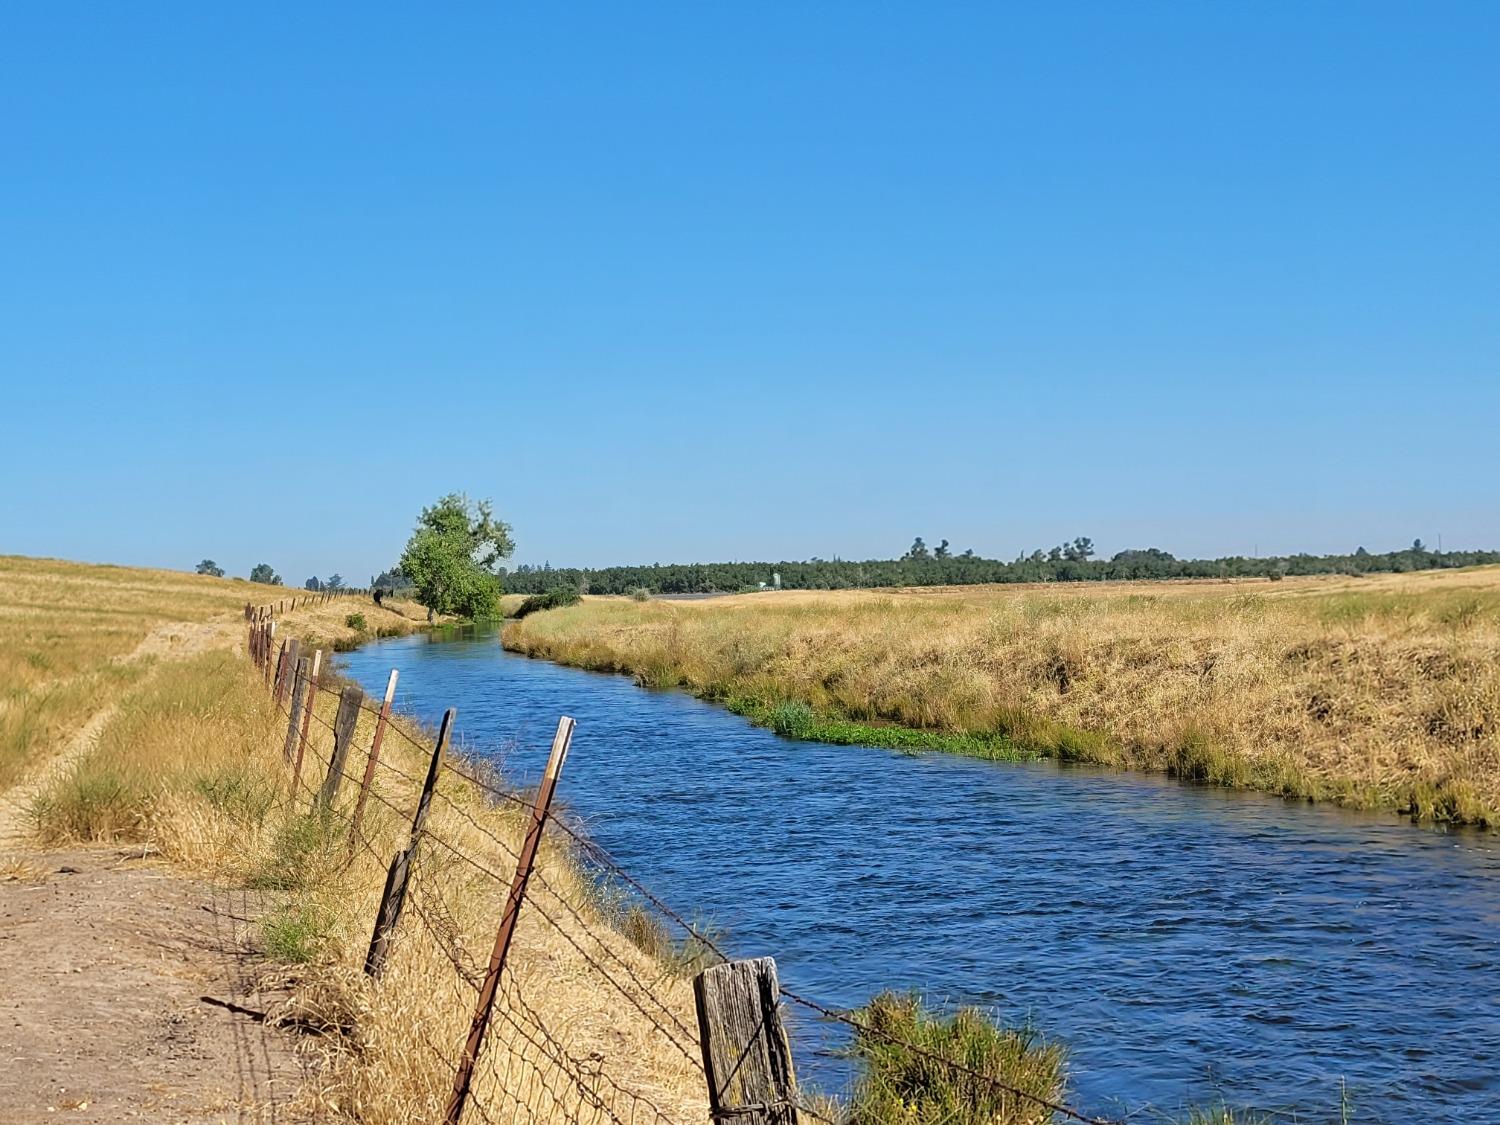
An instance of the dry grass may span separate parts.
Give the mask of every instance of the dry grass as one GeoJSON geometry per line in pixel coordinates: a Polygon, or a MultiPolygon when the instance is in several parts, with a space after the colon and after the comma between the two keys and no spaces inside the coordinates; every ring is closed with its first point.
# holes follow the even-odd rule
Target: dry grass
{"type": "MultiPolygon", "coordinates": [[[[360,842],[352,845],[347,829],[353,782],[331,812],[313,813],[306,789],[326,772],[337,691],[321,692],[299,792],[293,793],[281,751],[286,727],[242,653],[246,592],[287,597],[293,592],[182,575],[1,559],[4,659],[27,671],[6,709],[50,733],[11,742],[12,777],[38,772],[49,746],[82,728],[92,714],[99,734],[41,778],[30,808],[36,839],[45,844],[97,841],[140,843],[186,870],[261,889],[268,906],[262,933],[296,984],[282,1017],[329,1033],[307,1040],[324,1057],[306,1101],[324,1112],[368,1122],[407,1122],[439,1118],[474,1004],[473,984],[489,954],[523,824],[462,777],[444,774],[388,969],[377,984],[360,972],[389,857],[406,842],[418,779],[426,768],[427,736],[402,724],[389,735],[360,842]],[[69,701],[38,720],[50,697],[69,701]],[[101,633],[90,626],[101,619],[119,624],[101,633]]],[[[643,1098],[677,1121],[706,1119],[690,989],[676,968],[640,951],[619,931],[567,850],[548,845],[521,922],[473,1094],[495,1119],[570,1120],[647,1119],[643,1098]],[[686,1054],[657,1025],[670,1026],[686,1054]]],[[[382,609],[352,599],[299,610],[283,619],[281,631],[330,647],[420,626],[426,613],[404,604],[382,609]],[[367,619],[363,634],[345,623],[356,609],[367,619]]],[[[372,735],[373,716],[362,714],[347,773],[357,782],[372,735]]],[[[30,878],[30,866],[18,858],[0,867],[0,879],[30,878]]]]}
{"type": "Polygon", "coordinates": [[[994,755],[1040,754],[1172,772],[1185,778],[1478,824],[1500,824],[1500,567],[1355,579],[961,588],[876,592],[754,594],[699,602],[648,602],[599,598],[507,625],[504,642],[513,649],[585,667],[629,672],[651,687],[683,686],[772,724],[789,702],[808,711],[807,723],[790,731],[894,743],[886,724],[921,732],[929,744],[994,755]]]}
{"type": "Polygon", "coordinates": [[[205,624],[250,602],[270,601],[274,589],[246,582],[178,573],[0,556],[0,690],[0,791],[43,760],[108,699],[114,698],[145,674],[151,659],[197,644],[205,624]]]}

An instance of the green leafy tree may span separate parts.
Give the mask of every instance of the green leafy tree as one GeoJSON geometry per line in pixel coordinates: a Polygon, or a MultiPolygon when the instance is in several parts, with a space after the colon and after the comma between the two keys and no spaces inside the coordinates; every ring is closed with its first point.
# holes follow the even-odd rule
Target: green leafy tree
{"type": "Polygon", "coordinates": [[[271,585],[282,585],[282,579],[269,564],[260,563],[251,569],[249,581],[271,585]]]}
{"type": "Polygon", "coordinates": [[[508,525],[496,519],[489,501],[470,502],[463,494],[448,494],[431,507],[424,508],[399,563],[399,570],[413,582],[418,602],[428,608],[430,620],[435,613],[449,613],[471,618],[488,618],[498,616],[502,583],[494,568],[515,550],[508,525]]]}
{"type": "Polygon", "coordinates": [[[211,559],[205,559],[196,566],[196,574],[205,575],[216,577],[223,577],[226,572],[211,559]]]}
{"type": "Polygon", "coordinates": [[[929,550],[922,537],[918,536],[914,540],[912,545],[908,552],[906,558],[914,560],[929,558],[929,550]]]}
{"type": "Polygon", "coordinates": [[[951,557],[951,553],[948,539],[942,539],[939,545],[934,551],[934,557],[938,559],[946,559],[951,557]]]}
{"type": "Polygon", "coordinates": [[[312,576],[305,581],[304,588],[310,591],[319,592],[323,589],[323,582],[316,576],[312,576]]]}
{"type": "Polygon", "coordinates": [[[327,578],[325,585],[330,590],[337,591],[344,588],[345,583],[340,574],[336,573],[327,578]]]}

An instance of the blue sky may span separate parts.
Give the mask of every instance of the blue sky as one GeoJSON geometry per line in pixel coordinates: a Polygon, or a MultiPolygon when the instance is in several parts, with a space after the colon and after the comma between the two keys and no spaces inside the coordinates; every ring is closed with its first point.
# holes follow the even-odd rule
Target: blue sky
{"type": "Polygon", "coordinates": [[[918,534],[1002,557],[1084,534],[1105,552],[1154,544],[1184,555],[1377,549],[1411,542],[1500,547],[1500,66],[1500,5],[1362,2],[1341,4],[783,4],[502,6],[9,4],[0,15],[0,380],[0,551],[187,568],[207,554],[240,575],[263,559],[292,581],[337,570],[360,579],[396,558],[420,506],[451,489],[491,498],[515,527],[519,561],[568,564],[897,554],[918,534]]]}

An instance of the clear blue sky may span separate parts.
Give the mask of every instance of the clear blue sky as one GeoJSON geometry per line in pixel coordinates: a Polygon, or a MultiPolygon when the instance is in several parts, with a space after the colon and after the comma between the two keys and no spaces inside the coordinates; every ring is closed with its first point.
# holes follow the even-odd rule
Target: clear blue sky
{"type": "Polygon", "coordinates": [[[336,570],[360,580],[397,557],[419,506],[452,489],[490,497],[515,527],[519,561],[566,564],[899,554],[916,534],[1003,557],[1084,533],[1105,552],[1154,544],[1184,555],[1378,549],[1411,542],[1500,547],[1500,4],[1333,3],[392,5],[10,4],[0,14],[0,474],[0,551],[182,567],[210,555],[236,574],[265,559],[293,582],[336,570]]]}

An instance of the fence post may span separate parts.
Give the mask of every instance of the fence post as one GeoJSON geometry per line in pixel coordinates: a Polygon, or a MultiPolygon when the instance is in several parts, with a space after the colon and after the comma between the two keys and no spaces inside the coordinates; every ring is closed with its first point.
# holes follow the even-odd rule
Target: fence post
{"type": "Polygon", "coordinates": [[[321,649],[317,649],[314,653],[309,679],[309,684],[306,701],[304,708],[292,783],[292,795],[295,800],[311,722],[314,712],[314,705],[319,687],[319,676],[321,661],[321,649]]]}
{"type": "Polygon", "coordinates": [[[444,1125],[457,1125],[468,1097],[474,1067],[480,1052],[495,999],[500,974],[503,969],[559,775],[565,761],[575,725],[573,718],[562,716],[559,721],[548,762],[533,805],[533,816],[519,856],[513,881],[496,936],[495,944],[445,1111],[444,1125]]]}
{"type": "Polygon", "coordinates": [[[344,765],[355,731],[363,696],[363,690],[354,684],[343,688],[334,726],[334,742],[327,774],[315,804],[324,809],[331,809],[342,783],[344,765]]]}
{"type": "Polygon", "coordinates": [[[350,837],[352,845],[357,835],[378,760],[386,728],[392,708],[394,693],[399,674],[397,669],[391,669],[378,717],[356,806],[352,817],[350,837]]]}
{"type": "Polygon", "coordinates": [[[300,655],[300,638],[293,637],[289,639],[286,645],[285,658],[281,676],[278,681],[278,687],[276,695],[276,701],[278,708],[285,703],[288,690],[292,684],[300,655]]]}
{"type": "Polygon", "coordinates": [[[796,1125],[798,1120],[795,1077],[789,1043],[778,1011],[779,987],[774,959],[768,957],[723,963],[704,970],[693,981],[704,1067],[708,1083],[710,1118],[715,1121],[731,1119],[739,1125],[796,1125]]]}
{"type": "Polygon", "coordinates": [[[364,969],[367,975],[378,977],[382,971],[394,931],[402,912],[411,863],[421,836],[437,779],[449,739],[456,710],[449,708],[444,715],[425,781],[414,813],[412,828],[407,847],[394,856],[389,868],[364,969]]]}
{"type": "Polygon", "coordinates": [[[284,746],[284,762],[291,762],[293,749],[298,736],[309,672],[309,661],[307,657],[299,657],[295,665],[288,725],[284,746]]]}
{"type": "Polygon", "coordinates": [[[279,702],[283,684],[283,677],[288,668],[287,661],[289,646],[288,640],[283,637],[275,662],[272,683],[272,693],[273,701],[279,702]]]}
{"type": "Polygon", "coordinates": [[[262,668],[264,684],[269,691],[271,685],[272,667],[271,654],[274,648],[276,623],[272,620],[266,624],[265,631],[262,668]]]}

